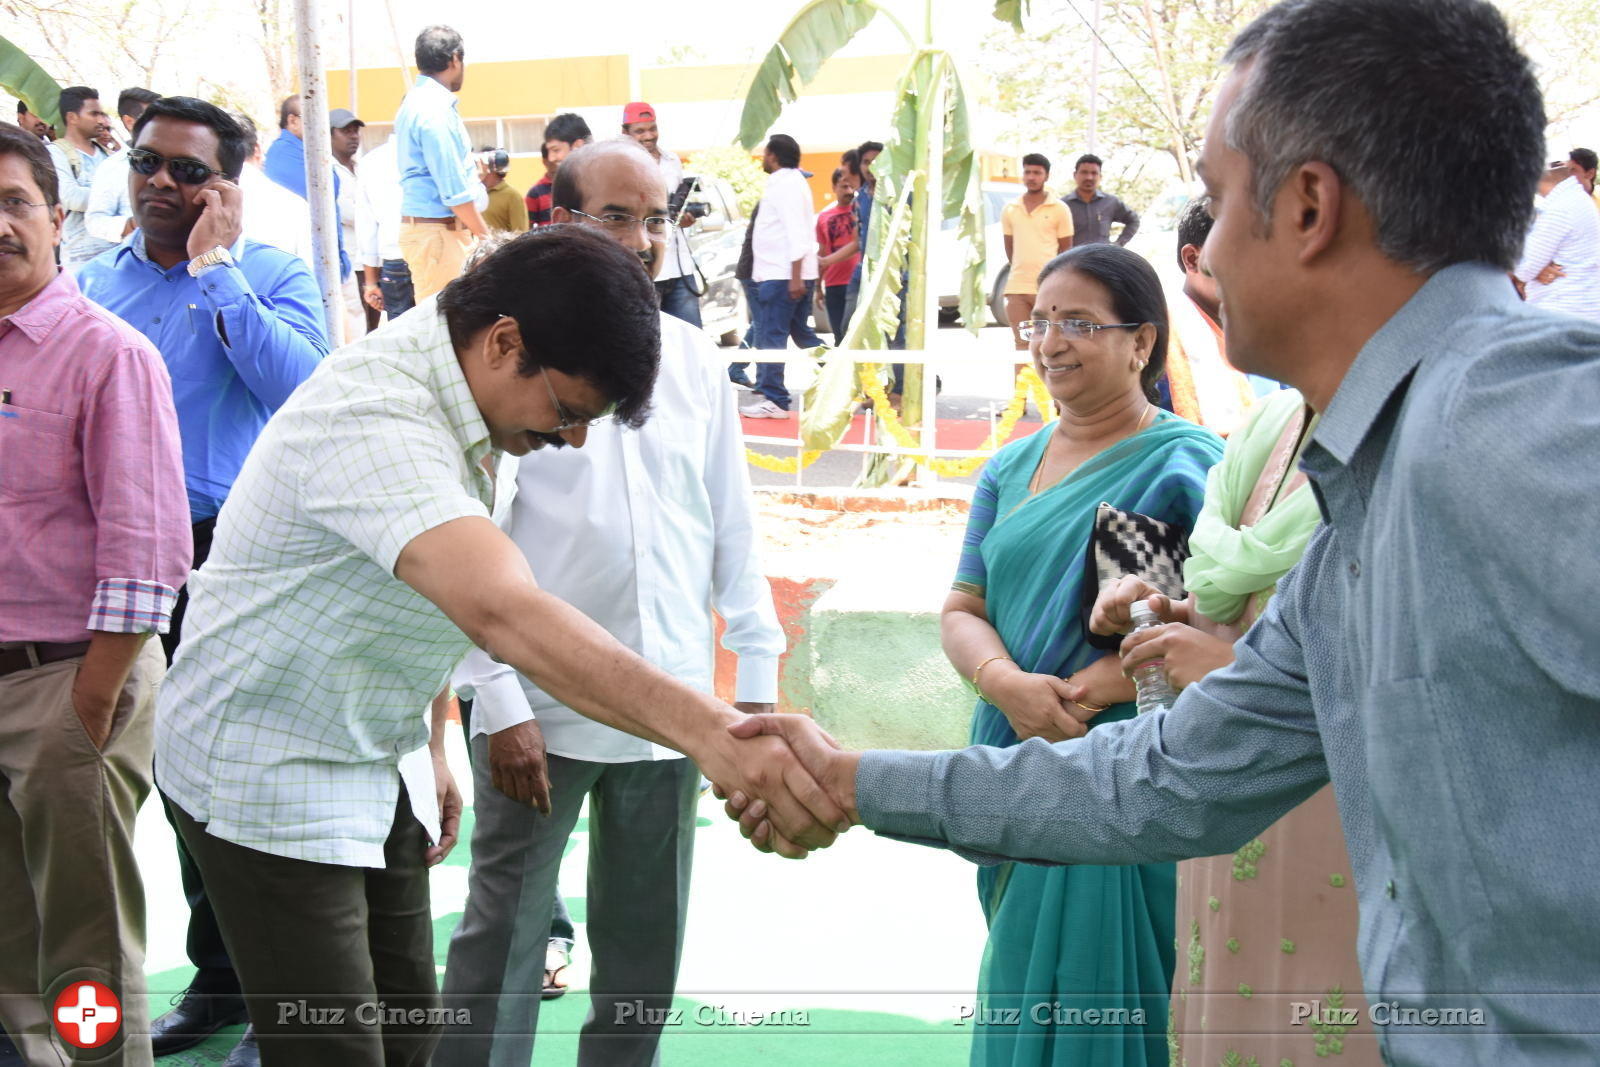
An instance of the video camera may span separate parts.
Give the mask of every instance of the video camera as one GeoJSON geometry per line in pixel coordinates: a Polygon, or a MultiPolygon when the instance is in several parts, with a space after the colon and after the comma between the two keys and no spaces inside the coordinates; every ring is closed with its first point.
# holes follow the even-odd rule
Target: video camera
{"type": "Polygon", "coordinates": [[[688,199],[698,190],[700,179],[696,177],[685,177],[679,184],[676,190],[670,195],[668,205],[669,215],[675,219],[685,212],[695,219],[704,218],[712,212],[712,206],[708,201],[688,199]]]}
{"type": "Polygon", "coordinates": [[[488,169],[495,173],[503,175],[507,173],[510,164],[509,153],[503,149],[493,148],[487,148],[475,153],[477,159],[488,169]]]}

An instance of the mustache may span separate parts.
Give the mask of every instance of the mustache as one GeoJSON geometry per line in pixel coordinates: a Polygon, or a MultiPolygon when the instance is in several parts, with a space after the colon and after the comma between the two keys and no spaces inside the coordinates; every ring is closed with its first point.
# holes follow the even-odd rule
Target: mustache
{"type": "Polygon", "coordinates": [[[0,251],[10,252],[20,254],[26,254],[26,248],[20,244],[10,240],[0,240],[0,251]]]}
{"type": "Polygon", "coordinates": [[[558,449],[568,447],[568,442],[559,434],[540,432],[531,432],[531,436],[545,443],[545,445],[558,449]]]}

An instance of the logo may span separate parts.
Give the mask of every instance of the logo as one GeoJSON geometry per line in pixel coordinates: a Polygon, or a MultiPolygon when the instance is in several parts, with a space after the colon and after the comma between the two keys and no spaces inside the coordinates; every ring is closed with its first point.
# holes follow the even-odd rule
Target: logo
{"type": "Polygon", "coordinates": [[[78,1048],[88,1049],[103,1046],[113,1039],[121,1028],[122,1014],[119,998],[106,985],[92,981],[81,981],[69,985],[55,1000],[52,1016],[56,1030],[66,1042],[78,1048]]]}

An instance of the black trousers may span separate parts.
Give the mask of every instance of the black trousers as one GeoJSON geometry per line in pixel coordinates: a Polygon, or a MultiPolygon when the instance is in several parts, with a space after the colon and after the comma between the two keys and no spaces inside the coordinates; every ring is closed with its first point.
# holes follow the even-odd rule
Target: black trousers
{"type": "MultiPolygon", "coordinates": [[[[181,882],[190,913],[186,943],[186,953],[197,971],[190,987],[198,992],[215,996],[238,995],[240,988],[199,869],[184,840],[174,815],[174,810],[163,792],[161,796],[165,813],[175,832],[181,882]]],[[[168,633],[161,636],[169,667],[181,639],[181,629],[188,602],[187,586],[179,592],[168,633]]],[[[215,518],[192,524],[194,569],[198,569],[209,556],[215,527],[215,518]]]]}

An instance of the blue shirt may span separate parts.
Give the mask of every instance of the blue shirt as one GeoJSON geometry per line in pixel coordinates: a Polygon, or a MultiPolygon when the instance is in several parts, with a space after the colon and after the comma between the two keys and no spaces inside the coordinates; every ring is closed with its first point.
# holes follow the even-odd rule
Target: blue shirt
{"type": "Polygon", "coordinates": [[[859,244],[859,257],[852,272],[851,284],[859,286],[863,275],[863,271],[867,256],[867,239],[874,196],[872,191],[864,185],[855,194],[853,206],[856,217],[856,238],[859,244]]]}
{"type": "MultiPolygon", "coordinates": [[[[308,200],[308,187],[303,140],[286,129],[280,129],[280,134],[265,154],[263,170],[275,183],[293,192],[304,200],[308,200]]],[[[335,203],[335,217],[340,275],[341,280],[349,278],[352,272],[352,264],[344,244],[343,226],[338,207],[341,181],[337,168],[333,168],[335,203]]]]}
{"type": "Polygon", "coordinates": [[[467,130],[459,115],[456,96],[433,77],[418,75],[413,88],[407,93],[395,120],[394,131],[402,189],[401,215],[436,219],[453,215],[451,208],[474,201],[477,182],[467,130]]]}
{"type": "Polygon", "coordinates": [[[1325,522],[1260,619],[1235,647],[1237,662],[1185,690],[1170,711],[1107,724],[1076,740],[944,753],[867,753],[857,773],[857,806],[868,827],[990,859],[1003,855],[1049,863],[1144,864],[1236,851],[1331,779],[1354,871],[1361,915],[1358,947],[1369,1003],[1400,1006],[1373,1017],[1389,1064],[1600,1062],[1600,652],[1600,568],[1595,549],[1600,522],[1600,325],[1522,305],[1502,270],[1467,263],[1438,272],[1363,348],[1319,422],[1303,459],[1325,522]],[[1455,1009],[1462,1026],[1397,1025],[1406,1010],[1455,1009]]]}
{"type": "Polygon", "coordinates": [[[77,279],[84,294],[142,332],[161,353],[172,379],[192,522],[215,517],[265,422],[328,353],[319,288],[302,260],[273,247],[242,239],[231,249],[236,264],[209,268],[198,279],[187,274],[187,261],[165,271],[146,255],[142,231],[82,267],[77,279]]]}

